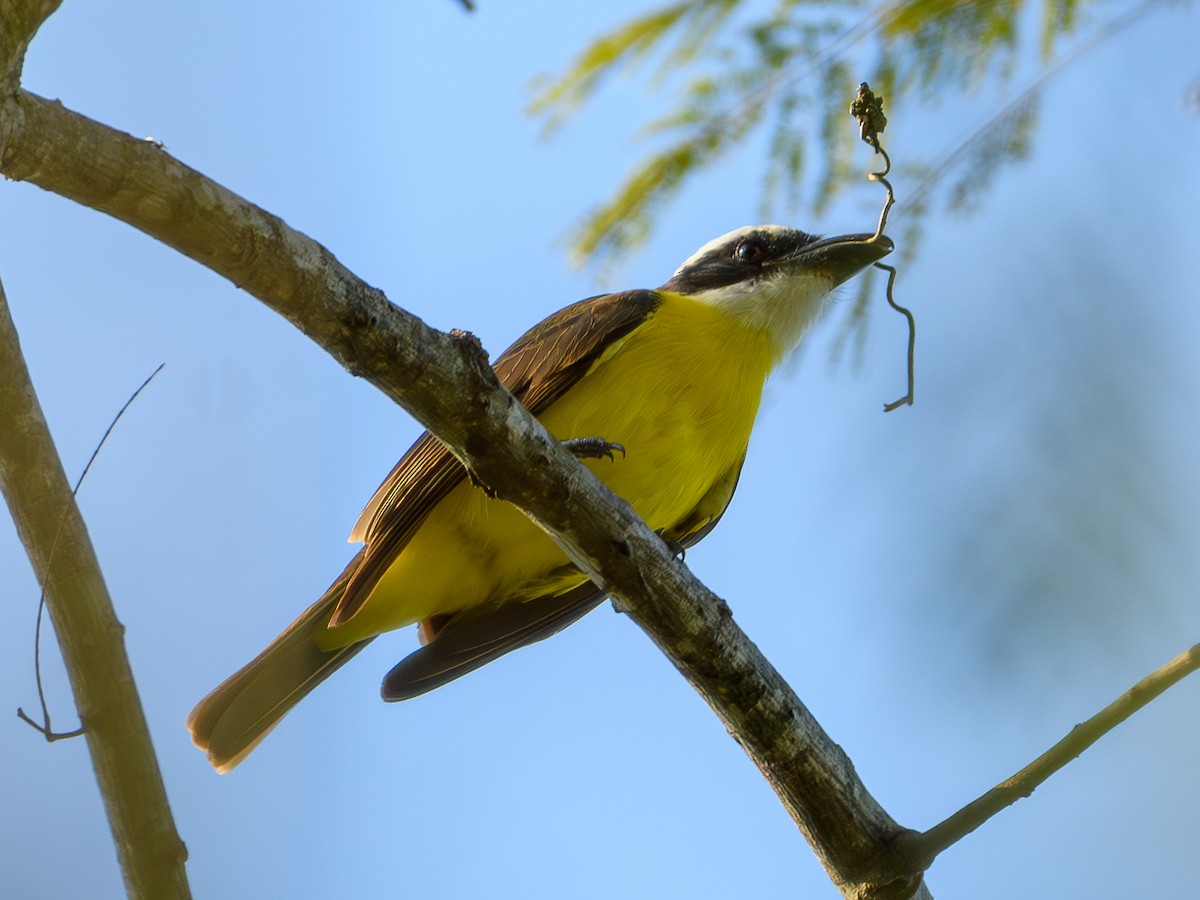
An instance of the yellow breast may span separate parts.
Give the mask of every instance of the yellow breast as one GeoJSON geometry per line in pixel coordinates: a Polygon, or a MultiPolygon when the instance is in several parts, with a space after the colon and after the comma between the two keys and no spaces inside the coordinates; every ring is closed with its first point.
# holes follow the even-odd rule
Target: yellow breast
{"type": "MultiPolygon", "coordinates": [[[[540,415],[540,420],[557,439],[599,437],[625,447],[626,456],[585,462],[616,494],[626,498],[653,530],[667,529],[686,518],[718,479],[743,458],[774,351],[765,336],[734,321],[720,310],[680,295],[666,294],[656,314],[607,351],[582,379],[540,415]]],[[[469,482],[462,483],[433,510],[354,618],[324,635],[329,646],[339,646],[430,617],[481,604],[524,600],[568,590],[585,579],[553,542],[512,505],[489,498],[469,482]]]]}

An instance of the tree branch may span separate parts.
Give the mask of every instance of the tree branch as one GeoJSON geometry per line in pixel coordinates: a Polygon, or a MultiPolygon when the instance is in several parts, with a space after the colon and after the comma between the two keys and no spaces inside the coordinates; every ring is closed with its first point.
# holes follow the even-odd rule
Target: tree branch
{"type": "Polygon", "coordinates": [[[61,0],[8,0],[0,4],[0,71],[4,86],[10,94],[18,89],[25,55],[28,45],[42,24],[61,4],[61,0]]]}
{"type": "Polygon", "coordinates": [[[1024,768],[931,829],[918,835],[908,834],[900,840],[906,851],[926,869],[940,853],[977,828],[993,816],[1022,798],[1027,797],[1054,774],[1079,756],[1103,736],[1189,674],[1200,669],[1200,645],[1198,643],[1143,679],[1102,710],[1084,722],[1075,726],[1065,737],[1024,768]]]}
{"type": "Polygon", "coordinates": [[[288,319],[354,374],[366,378],[437,434],[498,496],[519,506],[554,537],[583,570],[618,597],[619,606],[644,628],[708,702],[769,780],[845,897],[905,898],[920,886],[920,873],[892,849],[903,831],[867,792],[844,753],[821,729],[789,687],[732,620],[727,606],[699,583],[635,514],[557,443],[496,380],[478,343],[469,334],[434,332],[346,270],[328,250],[253,204],[177,161],[151,142],[137,140],[27,92],[15,97],[23,128],[10,130],[0,149],[0,170],[119,218],[218,272],[288,319]]]}
{"type": "MultiPolygon", "coordinates": [[[[123,641],[123,628],[117,619],[83,521],[59,459],[24,362],[4,292],[0,284],[0,423],[0,488],[42,588],[59,641],[130,898],[191,898],[185,871],[186,849],[177,834],[123,641]]],[[[0,4],[0,159],[14,134],[24,133],[19,82],[27,46],[40,26],[62,0],[9,0],[0,4]]]]}
{"type": "Polygon", "coordinates": [[[109,820],[129,896],[149,900],[191,897],[184,868],[186,849],[177,834],[123,642],[123,628],[116,616],[95,554],[29,378],[3,290],[0,285],[0,422],[0,487],[47,600],[109,820]]]}

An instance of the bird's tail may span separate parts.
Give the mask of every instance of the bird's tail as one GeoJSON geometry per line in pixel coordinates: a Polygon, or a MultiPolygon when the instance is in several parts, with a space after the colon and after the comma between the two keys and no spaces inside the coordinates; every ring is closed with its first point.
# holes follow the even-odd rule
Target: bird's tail
{"type": "Polygon", "coordinates": [[[238,765],[296,704],[364,647],[371,639],[328,651],[320,650],[315,641],[316,633],[325,628],[350,576],[360,561],[357,555],[343,573],[320,598],[254,659],[223,682],[196,705],[188,716],[187,725],[195,745],[206,752],[213,767],[222,775],[238,765]]]}

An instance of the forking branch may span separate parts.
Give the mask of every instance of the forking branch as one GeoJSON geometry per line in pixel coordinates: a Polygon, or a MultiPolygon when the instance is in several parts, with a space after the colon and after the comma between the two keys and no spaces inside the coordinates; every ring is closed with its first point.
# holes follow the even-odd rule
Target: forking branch
{"type": "Polygon", "coordinates": [[[822,729],[784,680],[733,621],[726,604],[704,587],[622,500],[614,496],[497,383],[479,343],[467,334],[449,335],[429,328],[349,272],[327,249],[274,216],[172,158],[160,145],[130,137],[12,85],[0,108],[0,166],[7,177],[26,180],[126,222],[222,275],[292,322],[353,374],[364,376],[433,431],[498,496],[516,504],[556,538],[580,568],[606,587],[697,689],[751,757],[809,841],[832,880],[846,897],[907,898],[921,887],[921,876],[891,849],[904,830],[872,798],[842,750],[822,729]]]}
{"type": "MultiPolygon", "coordinates": [[[[501,498],[516,504],[556,538],[578,566],[610,591],[680,670],[742,744],[812,844],[833,880],[850,896],[881,873],[908,869],[891,849],[902,830],[870,795],[842,750],[822,729],[781,676],[733,621],[726,604],[704,587],[622,500],[614,496],[497,383],[479,343],[468,334],[449,335],[429,328],[350,273],[328,250],[265,211],[170,157],[163,149],[114,130],[24,91],[15,96],[24,125],[3,153],[6,175],[29,180],[125,221],[222,274],[292,322],[353,373],[364,376],[431,429],[501,498]],[[83,167],[94,179],[137,188],[107,192],[78,180],[83,167]]],[[[920,875],[908,872],[881,897],[909,897],[920,875]]]]}

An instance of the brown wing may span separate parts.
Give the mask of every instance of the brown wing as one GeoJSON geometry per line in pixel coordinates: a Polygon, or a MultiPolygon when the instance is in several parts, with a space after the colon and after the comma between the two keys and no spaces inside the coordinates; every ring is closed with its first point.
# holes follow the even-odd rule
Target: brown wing
{"type": "MultiPolygon", "coordinates": [[[[492,365],[500,381],[535,415],[547,408],[586,373],[608,347],[628,334],[656,311],[662,298],[653,291],[632,291],[593,297],[564,308],[535,326],[504,352],[492,365]]],[[[373,496],[352,533],[352,539],[363,539],[366,544],[360,566],[353,574],[331,620],[332,626],[346,622],[357,612],[428,513],[467,475],[465,469],[437,438],[426,431],[409,449],[373,496]]]]}
{"type": "Polygon", "coordinates": [[[539,414],[579,380],[607,349],[652,316],[662,302],[661,294],[642,290],[595,296],[567,307],[535,326],[504,352],[493,366],[500,381],[535,415],[539,414]]]}
{"type": "Polygon", "coordinates": [[[430,643],[407,656],[389,671],[381,684],[381,695],[385,701],[398,701],[412,698],[450,682],[522,646],[542,640],[564,629],[603,602],[607,594],[589,581],[561,595],[547,596],[485,609],[466,609],[443,626],[430,643]]]}

